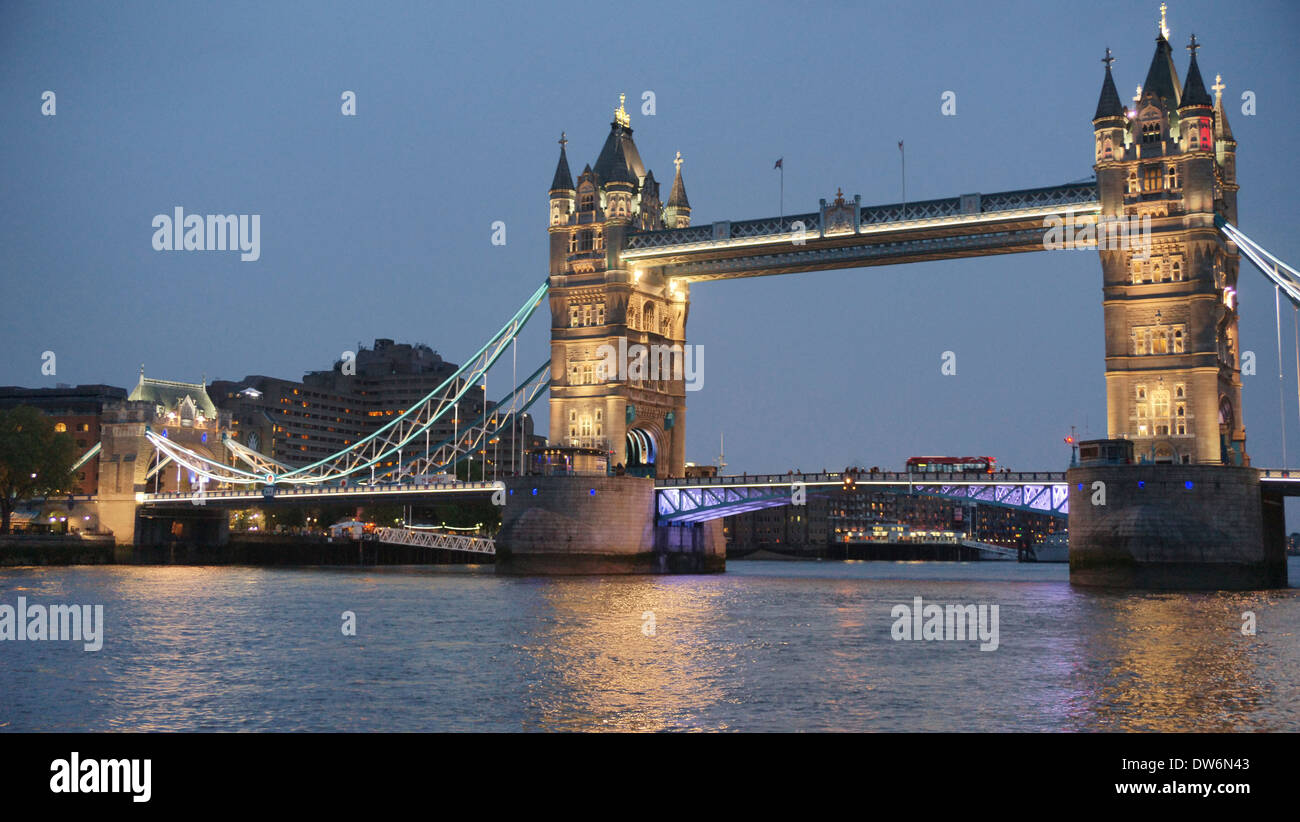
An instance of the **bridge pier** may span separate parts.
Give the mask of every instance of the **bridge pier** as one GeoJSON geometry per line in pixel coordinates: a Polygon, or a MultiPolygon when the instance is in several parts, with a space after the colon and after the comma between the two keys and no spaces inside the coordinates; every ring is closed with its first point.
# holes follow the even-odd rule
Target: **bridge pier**
{"type": "Polygon", "coordinates": [[[506,574],[634,574],[709,573],[725,571],[725,548],[720,521],[691,526],[656,526],[655,480],[638,476],[530,476],[505,479],[507,494],[502,526],[496,538],[496,572],[506,574]]]}
{"type": "Polygon", "coordinates": [[[1070,580],[1073,585],[1158,590],[1246,590],[1287,587],[1284,526],[1280,495],[1262,491],[1257,470],[1249,467],[1169,464],[1087,465],[1069,470],[1069,552],[1070,580]]]}

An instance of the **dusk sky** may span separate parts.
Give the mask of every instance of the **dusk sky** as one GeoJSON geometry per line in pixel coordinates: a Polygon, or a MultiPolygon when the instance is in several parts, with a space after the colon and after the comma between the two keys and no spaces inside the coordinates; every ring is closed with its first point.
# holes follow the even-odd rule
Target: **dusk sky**
{"type": "MultiPolygon", "coordinates": [[[[24,3],[0,4],[0,272],[0,385],[105,383],[131,388],[143,363],[148,376],[189,381],[261,374],[295,379],[378,337],[428,344],[453,363],[466,360],[547,277],[547,195],[563,129],[574,174],[595,160],[623,92],[640,155],[667,190],[678,150],[695,225],[776,215],[780,177],[772,163],[785,158],[784,212],[810,212],[839,188],[869,205],[900,200],[900,139],[905,141],[908,201],[1084,181],[1093,171],[1092,123],[1109,46],[1122,99],[1143,80],[1154,49],[1159,2],[1038,3],[650,3],[623,10],[614,4],[24,3]],[[152,219],[179,206],[194,214],[260,214],[261,259],[241,262],[238,252],[154,251],[152,219]],[[342,92],[356,92],[357,117],[342,116],[342,92]],[[41,116],[43,91],[56,92],[57,115],[41,116]],[[940,114],[943,92],[956,92],[956,116],[940,114]],[[45,350],[57,354],[57,375],[40,373],[45,350]],[[490,243],[495,220],[506,222],[507,244],[490,243]],[[655,115],[640,113],[645,90],[655,93],[655,115]]],[[[704,346],[704,389],[687,395],[688,460],[713,463],[724,431],[729,472],[839,469],[850,463],[897,468],[912,454],[990,455],[1013,469],[1063,469],[1071,424],[1082,437],[1106,436],[1100,260],[1094,251],[1060,251],[695,284],[687,340],[704,346]],[[956,352],[957,375],[941,375],[942,353],[956,352]]],[[[1207,86],[1221,73],[1238,150],[1240,228],[1287,262],[1300,263],[1296,213],[1300,143],[1300,4],[1172,0],[1168,19],[1180,80],[1186,74],[1188,35],[1196,33],[1207,86]],[[1242,91],[1255,92],[1256,115],[1241,113],[1242,91]]],[[[1248,452],[1257,466],[1282,466],[1273,287],[1241,259],[1241,349],[1257,352],[1258,374],[1243,378],[1248,452]]],[[[1300,466],[1293,309],[1282,305],[1288,462],[1300,466]]],[[[520,339],[520,375],[548,358],[549,316],[543,308],[520,339]]],[[[491,376],[493,397],[507,389],[509,359],[491,376]]]]}

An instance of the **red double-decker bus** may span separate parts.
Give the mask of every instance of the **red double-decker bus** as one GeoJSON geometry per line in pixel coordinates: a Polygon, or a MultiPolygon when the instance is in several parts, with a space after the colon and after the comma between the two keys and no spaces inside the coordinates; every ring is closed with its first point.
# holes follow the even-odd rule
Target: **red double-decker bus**
{"type": "Polygon", "coordinates": [[[906,467],[909,472],[916,473],[961,473],[970,472],[993,473],[996,465],[996,459],[986,456],[964,457],[932,456],[916,456],[909,458],[906,462],[906,467]]]}

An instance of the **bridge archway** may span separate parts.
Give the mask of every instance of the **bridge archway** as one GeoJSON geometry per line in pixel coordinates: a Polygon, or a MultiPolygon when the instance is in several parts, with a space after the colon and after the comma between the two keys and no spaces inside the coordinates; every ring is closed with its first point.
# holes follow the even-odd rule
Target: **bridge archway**
{"type": "Polygon", "coordinates": [[[639,427],[635,427],[628,430],[626,436],[626,446],[627,460],[625,465],[626,473],[637,476],[647,476],[654,477],[656,473],[656,461],[659,449],[655,432],[639,427]]]}

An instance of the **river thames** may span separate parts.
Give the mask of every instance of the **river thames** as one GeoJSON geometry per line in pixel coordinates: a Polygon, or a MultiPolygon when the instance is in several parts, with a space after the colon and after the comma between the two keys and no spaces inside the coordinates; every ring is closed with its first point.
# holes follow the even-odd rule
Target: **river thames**
{"type": "MultiPolygon", "coordinates": [[[[1300,588],[1264,592],[1187,594],[1096,591],[1070,588],[1065,564],[800,562],[731,561],[723,576],[498,578],[489,566],[273,569],[246,567],[103,566],[0,569],[0,603],[104,605],[103,648],[94,653],[71,641],[0,641],[0,730],[9,731],[1158,731],[1300,731],[1300,588]],[[981,651],[979,640],[895,640],[893,609],[918,597],[928,604],[998,605],[998,648],[981,651]],[[344,611],[355,613],[355,636],[344,636],[344,611]],[[1254,613],[1256,635],[1242,634],[1247,612],[1254,613]]],[[[1300,561],[1289,559],[1289,578],[1300,581],[1300,561]]]]}

